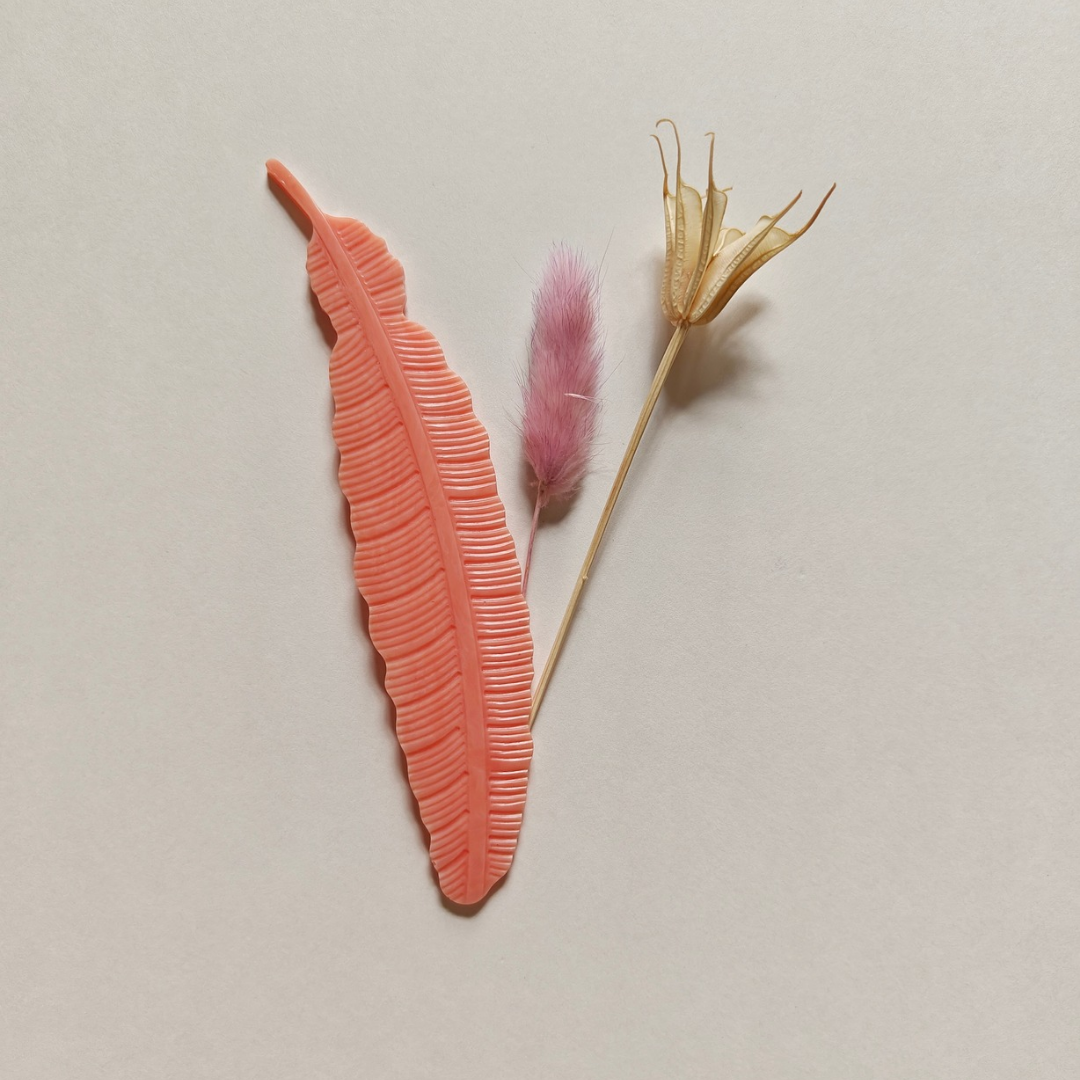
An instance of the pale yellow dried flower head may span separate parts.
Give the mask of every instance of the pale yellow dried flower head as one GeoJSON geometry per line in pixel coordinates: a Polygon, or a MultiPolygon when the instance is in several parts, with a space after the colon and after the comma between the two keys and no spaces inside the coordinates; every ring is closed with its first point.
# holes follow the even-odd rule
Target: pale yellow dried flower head
{"type": "Polygon", "coordinates": [[[669,175],[661,141],[656,135],[664,171],[664,196],[666,223],[666,253],[661,302],[664,314],[674,324],[698,325],[714,319],[748,277],[809,229],[835,189],[835,183],[804,226],[791,234],[776,226],[801,197],[801,192],[778,214],[762,217],[748,233],[723,225],[729,189],[716,189],[713,176],[715,137],[711,132],[707,197],[683,182],[681,175],[681,145],[676,125],[666,118],[656,124],[670,123],[675,133],[677,150],[676,191],[669,190],[669,175]]]}

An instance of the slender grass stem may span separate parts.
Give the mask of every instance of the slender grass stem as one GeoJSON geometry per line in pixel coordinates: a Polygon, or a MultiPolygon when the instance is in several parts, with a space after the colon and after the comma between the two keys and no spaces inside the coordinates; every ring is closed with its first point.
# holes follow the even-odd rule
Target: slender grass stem
{"type": "Polygon", "coordinates": [[[545,486],[542,482],[538,482],[536,496],[527,547],[522,578],[522,593],[525,594],[527,587],[530,571],[534,544],[537,531],[540,512],[543,504],[543,498],[545,491],[545,486]]]}

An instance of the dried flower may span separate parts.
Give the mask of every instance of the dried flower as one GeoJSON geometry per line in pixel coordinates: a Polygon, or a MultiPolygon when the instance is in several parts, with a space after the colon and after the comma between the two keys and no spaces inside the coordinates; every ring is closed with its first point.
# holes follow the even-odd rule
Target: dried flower
{"type": "Polygon", "coordinates": [[[801,191],[779,214],[762,217],[748,233],[723,226],[729,189],[716,189],[713,175],[715,136],[711,133],[707,198],[683,182],[681,175],[681,146],[677,129],[671,120],[661,120],[674,128],[677,148],[676,189],[673,194],[669,188],[669,176],[662,144],[656,135],[664,173],[664,196],[666,227],[666,252],[661,301],[664,314],[674,324],[685,323],[696,325],[709,322],[717,316],[741,285],[759,268],[805,233],[816,219],[835,188],[835,183],[804,226],[792,234],[776,226],[801,197],[801,191]]]}
{"type": "Polygon", "coordinates": [[[534,300],[534,320],[523,399],[522,430],[524,453],[536,476],[536,496],[523,577],[523,588],[527,581],[540,510],[552,500],[563,500],[575,494],[587,469],[598,424],[599,402],[597,397],[602,365],[598,274],[580,255],[565,247],[557,247],[550,256],[534,300]]]}
{"type": "Polygon", "coordinates": [[[713,177],[714,135],[710,147],[707,199],[681,180],[681,145],[673,121],[660,120],[657,124],[670,123],[675,132],[677,147],[676,190],[673,195],[668,186],[669,175],[659,139],[664,176],[664,197],[666,224],[666,254],[661,298],[662,310],[675,329],[659,365],[597,525],[554,642],[533,697],[530,722],[534,722],[622,487],[662,389],[691,326],[710,322],[723,309],[741,285],[766,262],[808,230],[835,189],[835,183],[804,227],[790,234],[776,226],[802,194],[776,215],[762,218],[748,234],[723,225],[728,189],[716,189],[713,177]]]}

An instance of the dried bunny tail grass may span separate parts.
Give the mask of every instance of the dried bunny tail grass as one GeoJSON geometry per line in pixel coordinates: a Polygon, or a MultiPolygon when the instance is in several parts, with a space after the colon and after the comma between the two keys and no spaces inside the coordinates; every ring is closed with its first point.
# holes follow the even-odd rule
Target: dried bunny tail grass
{"type": "Polygon", "coordinates": [[[599,307],[599,273],[578,253],[561,245],[553,250],[534,298],[534,319],[523,398],[522,432],[524,453],[536,477],[537,493],[526,559],[525,578],[526,582],[540,509],[551,501],[569,498],[579,487],[589,464],[599,419],[599,389],[603,359],[599,307]]]}
{"type": "Polygon", "coordinates": [[[565,246],[553,250],[534,298],[534,320],[524,394],[522,427],[525,453],[542,490],[541,505],[569,497],[578,489],[588,466],[598,425],[598,395],[603,357],[600,335],[598,274],[582,256],[565,246]]]}

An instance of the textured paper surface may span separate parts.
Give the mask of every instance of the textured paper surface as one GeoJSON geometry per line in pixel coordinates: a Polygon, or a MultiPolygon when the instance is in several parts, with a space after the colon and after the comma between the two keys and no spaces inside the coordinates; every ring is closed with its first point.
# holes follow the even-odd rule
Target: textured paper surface
{"type": "Polygon", "coordinates": [[[1075,52],[1080,14],[1071,3],[850,4],[474,5],[36,3],[0,18],[0,867],[0,1074],[13,1080],[236,1077],[797,1080],[1071,1080],[1080,1073],[1080,365],[1075,52]],[[661,114],[681,122],[689,179],[703,183],[708,129],[735,226],[838,181],[839,191],[809,235],[760,273],[711,329],[694,332],[635,467],[541,718],[525,830],[509,881],[472,920],[439,905],[359,612],[329,422],[328,354],[308,298],[302,237],[264,180],[268,155],[290,162],[329,212],[362,216],[409,266],[409,312],[432,329],[475,395],[519,543],[530,516],[512,421],[534,282],[549,243],[566,239],[603,261],[610,374],[599,461],[574,509],[540,535],[532,584],[537,648],[545,652],[666,334],[657,295],[663,239],[659,162],[647,133],[661,114]]]}

